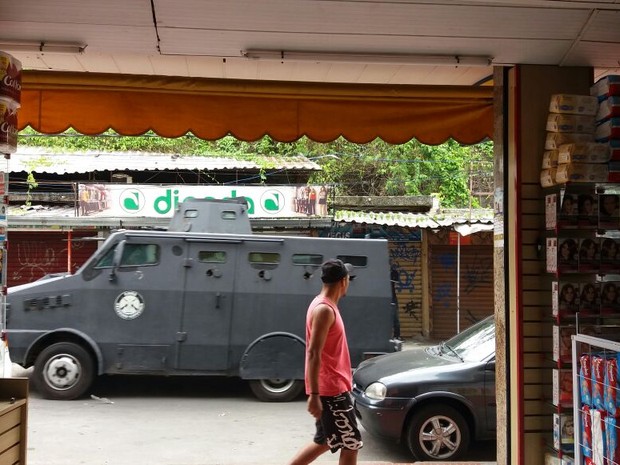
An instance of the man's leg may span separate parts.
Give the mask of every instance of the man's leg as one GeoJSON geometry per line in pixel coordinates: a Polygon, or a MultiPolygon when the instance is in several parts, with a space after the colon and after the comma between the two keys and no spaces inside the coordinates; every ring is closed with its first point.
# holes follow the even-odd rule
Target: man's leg
{"type": "Polygon", "coordinates": [[[357,463],[358,450],[343,449],[342,448],[340,452],[339,465],[356,465],[357,463]]]}
{"type": "MultiPolygon", "coordinates": [[[[329,450],[329,447],[325,444],[319,444],[312,442],[303,447],[296,455],[291,461],[289,465],[306,465],[312,462],[321,455],[329,450]]],[[[342,461],[342,454],[341,459],[342,461]]]]}

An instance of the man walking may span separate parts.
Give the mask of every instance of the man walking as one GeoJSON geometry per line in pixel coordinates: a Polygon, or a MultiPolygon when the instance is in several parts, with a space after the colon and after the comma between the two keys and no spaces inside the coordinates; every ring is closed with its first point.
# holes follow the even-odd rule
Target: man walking
{"type": "Polygon", "coordinates": [[[344,326],[337,304],[340,299],[346,295],[350,280],[354,278],[352,265],[332,258],[321,265],[322,290],[314,299],[308,308],[306,320],[306,356],[305,379],[308,411],[316,420],[316,431],[313,442],[303,447],[291,461],[291,465],[307,465],[329,450],[333,453],[340,450],[339,465],[356,465],[358,452],[363,445],[354,412],[350,394],[352,387],[352,379],[351,364],[344,326]]]}

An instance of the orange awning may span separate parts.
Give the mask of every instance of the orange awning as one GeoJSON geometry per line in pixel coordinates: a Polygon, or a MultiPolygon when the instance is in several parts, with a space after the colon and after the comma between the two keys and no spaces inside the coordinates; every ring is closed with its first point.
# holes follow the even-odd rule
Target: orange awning
{"type": "Polygon", "coordinates": [[[402,143],[414,138],[426,144],[440,144],[451,138],[465,144],[476,143],[493,136],[493,87],[370,85],[335,84],[188,78],[153,76],[23,71],[21,107],[18,114],[19,130],[27,126],[46,134],[60,133],[70,128],[87,135],[95,135],[111,129],[123,135],[139,135],[151,130],[163,137],[177,137],[190,132],[203,139],[216,140],[230,134],[241,140],[252,141],[267,135],[278,141],[290,142],[304,136],[319,142],[329,142],[341,136],[352,142],[366,143],[378,137],[389,143],[402,143]]]}

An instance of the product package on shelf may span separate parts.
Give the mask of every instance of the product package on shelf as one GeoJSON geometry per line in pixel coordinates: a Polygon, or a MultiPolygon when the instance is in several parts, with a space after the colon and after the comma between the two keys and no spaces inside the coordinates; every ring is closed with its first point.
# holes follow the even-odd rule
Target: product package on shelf
{"type": "Polygon", "coordinates": [[[546,272],[551,273],[558,273],[558,255],[557,257],[558,249],[558,240],[556,236],[551,238],[546,238],[545,246],[546,260],[546,272]]]}
{"type": "Polygon", "coordinates": [[[610,140],[608,143],[609,148],[610,152],[610,161],[620,161],[620,140],[610,140]]]}
{"type": "Polygon", "coordinates": [[[596,193],[592,191],[593,192],[580,193],[577,197],[578,221],[578,227],[581,229],[590,229],[595,230],[598,226],[598,197],[596,193]]]}
{"type": "Polygon", "coordinates": [[[21,98],[21,62],[10,55],[0,51],[0,153],[8,154],[16,152],[17,142],[17,113],[20,106],[21,98]]]}
{"type": "Polygon", "coordinates": [[[609,169],[608,164],[604,163],[599,164],[589,163],[569,163],[567,164],[559,164],[557,168],[555,179],[556,184],[560,184],[572,182],[579,183],[603,183],[609,181],[609,169]]]}
{"type": "Polygon", "coordinates": [[[8,154],[16,152],[17,142],[17,113],[19,106],[14,102],[4,97],[0,97],[0,153],[8,154]]]}
{"type": "Polygon", "coordinates": [[[561,317],[574,316],[579,310],[580,282],[564,281],[552,281],[552,315],[555,317],[561,317]]]}
{"type": "Polygon", "coordinates": [[[540,182],[542,187],[550,187],[554,186],[558,184],[557,180],[556,182],[557,167],[553,167],[546,169],[542,169],[540,175],[540,182]]]}
{"type": "Polygon", "coordinates": [[[620,230],[620,196],[617,194],[598,194],[598,228],[602,230],[620,230]]]}
{"type": "Polygon", "coordinates": [[[578,441],[575,445],[576,458],[583,464],[594,465],[598,464],[609,465],[620,463],[620,451],[618,447],[618,418],[620,418],[620,400],[618,376],[620,345],[616,342],[619,338],[617,328],[606,325],[597,325],[593,333],[583,335],[579,333],[573,336],[577,349],[573,367],[580,396],[576,399],[574,412],[576,431],[575,437],[578,441]]]}
{"type": "Polygon", "coordinates": [[[552,113],[558,113],[584,115],[595,115],[598,109],[598,100],[596,96],[565,94],[555,94],[551,96],[549,110],[552,113]]]}
{"type": "Polygon", "coordinates": [[[601,315],[620,315],[620,281],[607,281],[602,283],[601,284],[601,300],[600,309],[601,315]]]}
{"type": "Polygon", "coordinates": [[[593,133],[571,133],[551,132],[547,132],[545,144],[545,150],[552,150],[559,149],[560,145],[575,143],[595,143],[595,137],[593,133]]]}
{"type": "Polygon", "coordinates": [[[546,126],[546,130],[552,132],[575,133],[594,133],[595,129],[595,117],[591,115],[581,115],[554,113],[549,113],[546,126]]]}
{"type": "Polygon", "coordinates": [[[554,325],[552,332],[553,354],[553,361],[564,363],[569,363],[571,359],[571,336],[576,334],[576,326],[562,326],[554,325]]]}
{"type": "Polygon", "coordinates": [[[559,148],[554,150],[548,150],[543,153],[542,165],[542,169],[557,168],[559,156],[559,148]]]}
{"type": "Polygon", "coordinates": [[[562,369],[554,368],[552,374],[552,401],[554,406],[559,407],[572,407],[573,392],[573,381],[571,369],[562,369]]]}
{"type": "Polygon", "coordinates": [[[603,143],[592,142],[590,143],[580,143],[562,144],[557,151],[557,164],[580,163],[605,163],[609,161],[611,156],[611,153],[609,144],[603,143]]]}
{"type": "Polygon", "coordinates": [[[569,193],[564,193],[561,199],[561,203],[560,210],[557,216],[558,218],[557,225],[559,229],[573,229],[578,227],[578,199],[576,195],[569,193]]]}
{"type": "Polygon", "coordinates": [[[551,230],[555,229],[558,223],[558,204],[559,206],[558,197],[560,195],[553,193],[555,194],[549,194],[545,196],[545,227],[547,230],[551,230]]]}
{"type": "Polygon", "coordinates": [[[544,465],[574,465],[574,460],[571,456],[563,454],[561,455],[554,453],[546,452],[544,460],[544,465]]]}
{"type": "Polygon", "coordinates": [[[557,243],[557,273],[575,273],[579,271],[579,253],[577,240],[572,238],[558,238],[557,243]]]}
{"type": "Polygon", "coordinates": [[[574,449],[574,421],[572,413],[554,413],[553,418],[554,429],[553,427],[554,447],[557,450],[561,450],[570,453],[572,453],[574,449]]]}
{"type": "Polygon", "coordinates": [[[598,238],[581,238],[579,241],[579,252],[578,271],[581,273],[598,273],[600,268],[600,243],[598,238]]]}
{"type": "Polygon", "coordinates": [[[620,96],[610,96],[604,100],[599,103],[599,108],[596,117],[596,122],[601,122],[614,117],[620,117],[620,96]]]}
{"type": "Polygon", "coordinates": [[[591,96],[595,97],[599,100],[603,100],[611,96],[616,96],[620,95],[620,75],[608,75],[598,80],[595,84],[591,86],[590,92],[591,96]]]}
{"type": "Polygon", "coordinates": [[[600,290],[599,283],[595,282],[593,283],[583,283],[581,286],[581,292],[579,300],[579,312],[583,315],[598,315],[600,312],[600,290]]]}
{"type": "Polygon", "coordinates": [[[603,142],[607,142],[611,140],[616,140],[620,139],[620,117],[615,117],[606,120],[598,125],[596,129],[595,136],[596,141],[603,142]]]}
{"type": "Polygon", "coordinates": [[[563,191],[545,195],[545,224],[547,230],[554,230],[575,229],[578,225],[578,202],[577,195],[563,191]]]}

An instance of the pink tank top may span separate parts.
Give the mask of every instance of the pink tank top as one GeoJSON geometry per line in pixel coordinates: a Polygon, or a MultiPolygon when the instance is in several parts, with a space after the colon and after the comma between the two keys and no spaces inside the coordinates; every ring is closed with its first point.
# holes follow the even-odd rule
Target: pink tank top
{"type": "MultiPolygon", "coordinates": [[[[350,356],[343,322],[338,307],[330,300],[321,296],[317,296],[311,303],[307,311],[306,326],[306,348],[309,344],[312,322],[313,309],[320,304],[324,304],[331,308],[335,316],[335,320],[328,332],[323,350],[321,356],[321,363],[319,377],[319,394],[322,396],[333,396],[352,390],[352,376],[350,356]]],[[[308,379],[306,366],[306,393],[309,394],[311,390],[308,379]]]]}

